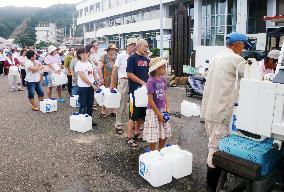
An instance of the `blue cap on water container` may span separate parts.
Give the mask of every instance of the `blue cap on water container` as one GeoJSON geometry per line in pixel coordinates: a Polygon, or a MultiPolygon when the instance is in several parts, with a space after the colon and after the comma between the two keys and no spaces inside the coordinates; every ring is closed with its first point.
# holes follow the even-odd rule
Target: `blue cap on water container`
{"type": "Polygon", "coordinates": [[[79,115],[79,112],[73,112],[72,115],[79,115]]]}
{"type": "Polygon", "coordinates": [[[163,118],[167,123],[170,119],[170,114],[168,112],[164,112],[161,114],[163,114],[163,118]]]}
{"type": "Polygon", "coordinates": [[[103,89],[98,89],[97,88],[96,93],[100,93],[102,90],[103,89]]]}
{"type": "Polygon", "coordinates": [[[117,91],[113,89],[112,88],[111,93],[117,93],[117,91]]]}

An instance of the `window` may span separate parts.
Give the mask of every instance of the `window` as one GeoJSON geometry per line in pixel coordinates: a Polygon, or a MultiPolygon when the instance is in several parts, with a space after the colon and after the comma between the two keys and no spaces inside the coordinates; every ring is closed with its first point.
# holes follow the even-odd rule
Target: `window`
{"type": "Polygon", "coordinates": [[[111,9],[117,7],[117,0],[110,0],[110,7],[111,9]]]}
{"type": "Polygon", "coordinates": [[[235,28],[236,26],[236,10],[237,12],[236,4],[237,0],[203,0],[202,3],[202,40],[203,38],[202,43],[204,45],[210,46],[219,45],[224,45],[224,36],[229,33],[236,30],[235,28]],[[228,6],[228,14],[227,21],[226,20],[226,2],[228,6]],[[227,22],[227,26],[226,25],[227,22]]]}
{"type": "Polygon", "coordinates": [[[95,4],[96,10],[96,12],[100,12],[100,2],[95,4]]]}
{"type": "Polygon", "coordinates": [[[91,5],[90,8],[90,14],[93,14],[94,12],[94,5],[91,5]]]}
{"type": "Polygon", "coordinates": [[[102,11],[108,10],[109,8],[109,1],[107,0],[102,0],[102,11]]]}
{"type": "Polygon", "coordinates": [[[85,10],[85,16],[88,15],[88,7],[86,7],[85,10]]]}

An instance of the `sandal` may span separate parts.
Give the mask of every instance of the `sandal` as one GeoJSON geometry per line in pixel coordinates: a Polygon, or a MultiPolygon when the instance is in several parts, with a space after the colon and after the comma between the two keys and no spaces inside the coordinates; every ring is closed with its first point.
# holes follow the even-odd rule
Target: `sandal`
{"type": "Polygon", "coordinates": [[[100,116],[100,118],[106,118],[107,117],[106,114],[101,113],[100,116]]]}
{"type": "Polygon", "coordinates": [[[121,127],[117,127],[116,129],[116,133],[119,135],[123,134],[123,131],[121,127]]]}
{"type": "Polygon", "coordinates": [[[112,118],[113,117],[116,117],[116,113],[111,113],[112,118]]]}
{"type": "Polygon", "coordinates": [[[127,139],[127,143],[129,147],[133,147],[134,148],[138,147],[138,144],[132,139],[127,139]]]}
{"type": "Polygon", "coordinates": [[[139,134],[133,134],[133,140],[140,142],[144,142],[143,138],[141,136],[141,132],[137,133],[139,134]],[[139,138],[139,136],[140,136],[140,137],[139,138]]]}
{"type": "Polygon", "coordinates": [[[32,107],[32,110],[35,111],[39,111],[39,108],[37,107],[32,107]]]}

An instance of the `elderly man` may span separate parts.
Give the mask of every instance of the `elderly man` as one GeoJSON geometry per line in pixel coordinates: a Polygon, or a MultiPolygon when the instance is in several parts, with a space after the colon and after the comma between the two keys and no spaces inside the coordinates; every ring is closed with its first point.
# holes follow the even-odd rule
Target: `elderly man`
{"type": "Polygon", "coordinates": [[[219,149],[219,140],[229,135],[229,126],[228,128],[234,105],[238,98],[239,86],[239,80],[243,77],[245,61],[240,55],[243,50],[250,47],[250,45],[247,41],[247,37],[243,34],[235,32],[228,35],[226,38],[227,47],[220,54],[216,56],[209,68],[208,77],[205,86],[201,110],[201,118],[205,118],[205,127],[208,138],[208,147],[209,151],[207,161],[207,191],[216,191],[217,186],[221,171],[213,165],[212,160],[213,154],[219,149]],[[236,79],[236,73],[238,73],[238,79],[236,79]]]}
{"type": "Polygon", "coordinates": [[[143,85],[147,86],[146,85],[146,83],[149,77],[148,73],[149,71],[149,60],[146,56],[148,55],[148,49],[149,49],[147,41],[143,39],[140,39],[137,41],[136,52],[128,58],[127,62],[127,66],[126,70],[128,79],[129,87],[129,93],[132,95],[133,99],[133,105],[130,105],[129,119],[128,124],[128,136],[127,142],[129,146],[133,147],[137,147],[137,144],[135,140],[139,140],[140,130],[141,127],[144,122],[146,114],[146,107],[136,107],[135,104],[134,91],[136,90],[143,85]],[[134,126],[135,127],[134,134],[133,132],[134,126]]]}
{"type": "Polygon", "coordinates": [[[136,45],[137,40],[134,38],[129,38],[127,41],[126,47],[126,51],[125,51],[118,55],[118,56],[115,63],[111,78],[111,89],[112,89],[116,86],[116,82],[118,82],[118,84],[117,88],[119,93],[121,93],[121,97],[120,106],[117,110],[116,113],[116,121],[115,126],[117,134],[123,134],[122,125],[123,127],[122,120],[122,115],[126,108],[128,100],[128,81],[126,69],[127,65],[127,61],[129,57],[130,56],[134,53],[136,45]],[[118,76],[118,81],[117,79],[118,76]]]}

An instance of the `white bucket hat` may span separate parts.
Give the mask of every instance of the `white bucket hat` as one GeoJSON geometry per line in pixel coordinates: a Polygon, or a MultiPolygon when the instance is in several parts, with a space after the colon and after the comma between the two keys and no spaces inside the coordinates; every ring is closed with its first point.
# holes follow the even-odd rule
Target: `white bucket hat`
{"type": "Polygon", "coordinates": [[[50,45],[48,48],[48,54],[49,54],[54,51],[58,49],[59,48],[54,47],[56,46],[50,45]]]}
{"type": "Polygon", "coordinates": [[[166,65],[167,61],[161,58],[162,57],[157,57],[152,59],[151,59],[150,63],[149,66],[150,64],[149,72],[150,74],[153,70],[154,71],[160,67],[164,65],[166,65]]]}
{"type": "Polygon", "coordinates": [[[127,46],[132,44],[136,44],[137,43],[137,39],[135,38],[131,38],[127,39],[126,47],[127,46]]]}
{"type": "Polygon", "coordinates": [[[278,59],[280,55],[280,51],[276,50],[272,50],[268,53],[267,57],[271,58],[272,59],[278,59]]]}

